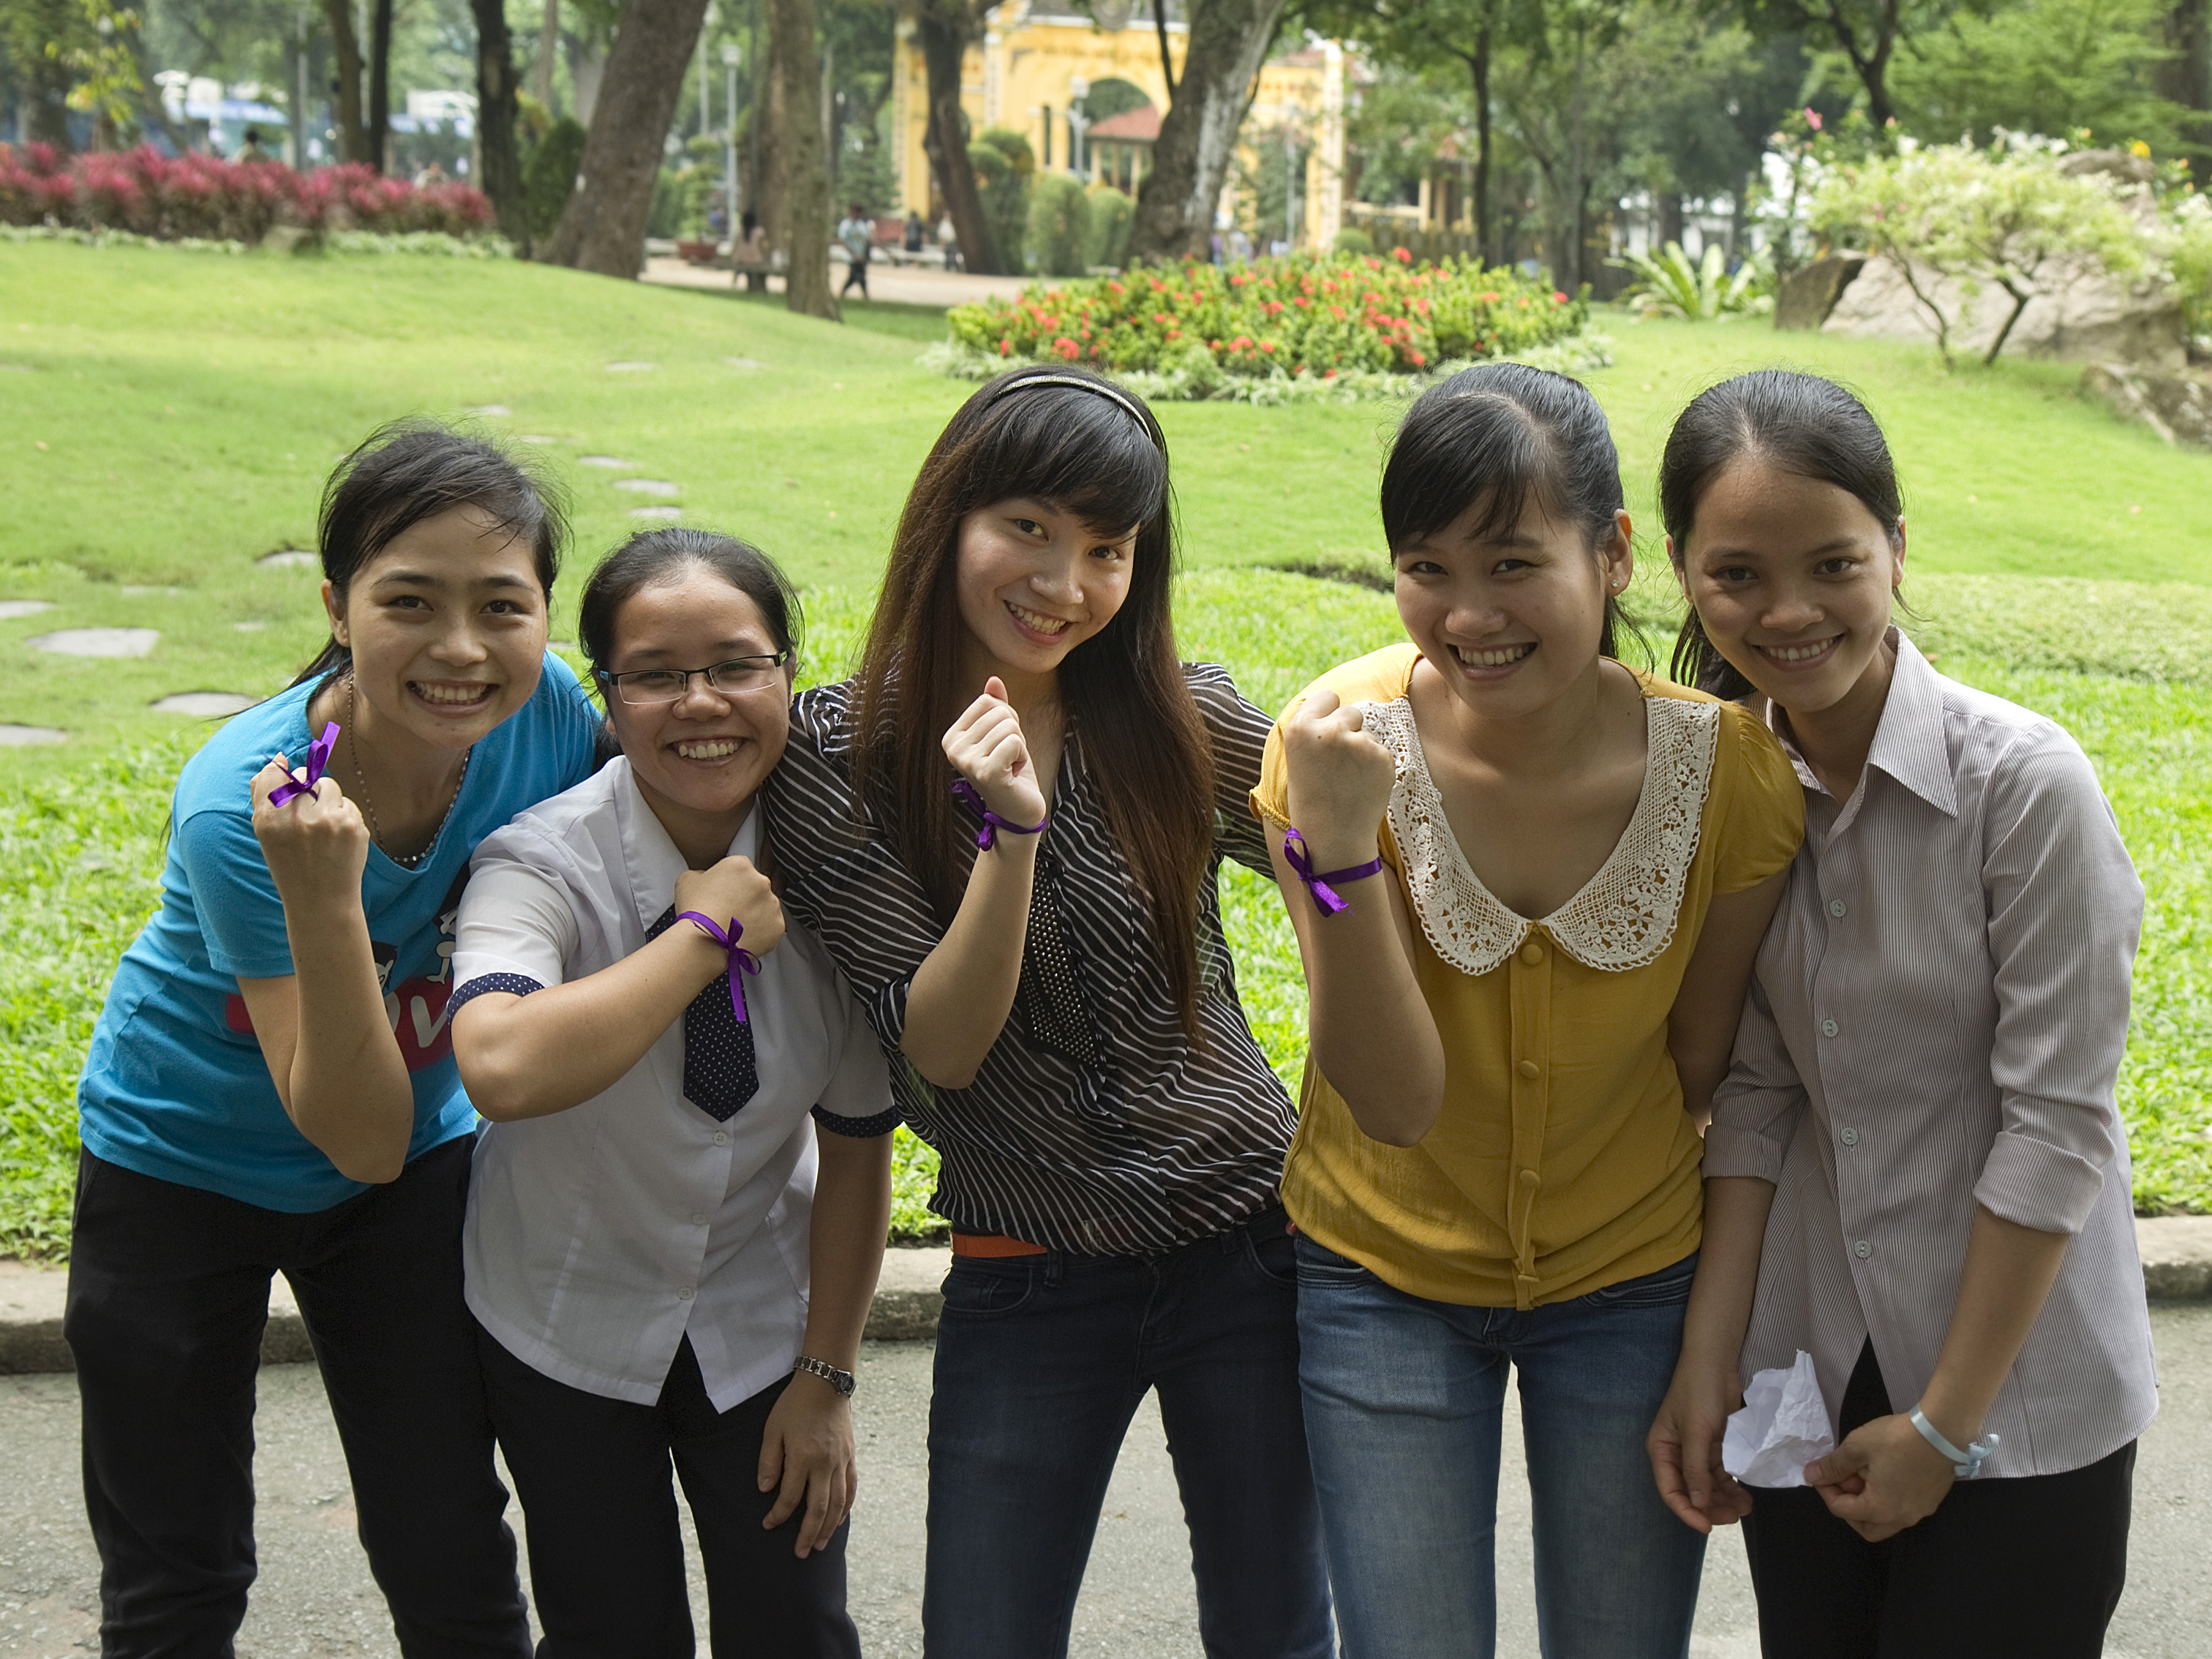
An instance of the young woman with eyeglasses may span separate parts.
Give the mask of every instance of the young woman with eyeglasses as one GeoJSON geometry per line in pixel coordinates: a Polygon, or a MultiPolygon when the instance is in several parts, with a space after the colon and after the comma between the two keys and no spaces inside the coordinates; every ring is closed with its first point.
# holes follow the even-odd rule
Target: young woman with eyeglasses
{"type": "Polygon", "coordinates": [[[622,754],[586,782],[524,813],[480,847],[459,917],[454,1045],[472,1098],[493,1124],[479,1141],[465,1241],[467,1282],[495,1425],[526,1514],[533,1583],[549,1653],[634,1659],[690,1655],[694,1642],[671,1465],[693,1513],[708,1579],[714,1652],[857,1657],[859,1639],[845,1608],[844,1524],[858,1484],[848,1398],[886,1236],[892,1112],[883,1054],[841,975],[817,939],[784,923],[754,802],[785,749],[801,612],[784,576],[757,549],[704,530],[663,529],[636,535],[596,569],[582,599],[580,635],[622,754]]]}

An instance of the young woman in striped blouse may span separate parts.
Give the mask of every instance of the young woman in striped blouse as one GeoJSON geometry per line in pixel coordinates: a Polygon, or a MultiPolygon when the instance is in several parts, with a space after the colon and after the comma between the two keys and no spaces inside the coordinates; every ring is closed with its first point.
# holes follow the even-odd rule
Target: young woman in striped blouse
{"type": "Polygon", "coordinates": [[[1002,375],[969,400],[931,451],[903,511],[860,674],[800,697],[766,813],[788,909],[828,945],[891,1054],[896,1102],[943,1162],[934,1204],[956,1240],[936,1357],[924,1626],[927,1654],[1025,1658],[1065,1652],[1080,1577],[1119,1445],[1139,1401],[1157,1387],[1192,1535],[1202,1634],[1209,1655],[1291,1659],[1329,1652],[1328,1602],[1299,1401],[1292,1253],[1277,1188],[1294,1117],[1237,1005],[1214,885],[1221,858],[1270,867],[1248,800],[1270,723],[1216,667],[1179,664],[1170,625],[1171,505],[1164,438],[1143,404],[1094,374],[1044,368],[1002,375]]]}
{"type": "Polygon", "coordinates": [[[1692,402],[1670,435],[1659,491],[1674,569],[1692,606],[1675,672],[1760,710],[1785,744],[1806,796],[1807,836],[1765,944],[1705,1148],[1706,1232],[1675,1381],[1650,1437],[1661,1492],[1693,1529],[1743,1516],[1766,1652],[1858,1659],[1923,1653],[2095,1656],[2124,1583],[2135,1440],[2156,1410],[2155,1377],[2133,1224],[2128,1140],[2114,1103],[2142,893],[2094,774],[2074,739],[2047,719],[1940,676],[1890,620],[1906,545],[1894,466],[1875,421],[1850,392],[1814,375],[1765,370],[1722,382],[1692,402]],[[1809,1350],[1841,1444],[1794,1486],[1747,1492],[1719,1468],[1723,1422],[1753,1372],[1789,1365],[1809,1350]]]}

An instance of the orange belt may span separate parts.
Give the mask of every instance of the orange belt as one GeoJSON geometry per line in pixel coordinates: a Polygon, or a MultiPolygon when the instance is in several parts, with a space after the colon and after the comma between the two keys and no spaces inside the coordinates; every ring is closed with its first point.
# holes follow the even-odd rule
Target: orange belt
{"type": "Polygon", "coordinates": [[[952,1235],[952,1252],[957,1256],[980,1258],[1005,1258],[1033,1256],[1050,1253],[1045,1247],[1005,1236],[966,1234],[956,1231],[952,1235]]]}

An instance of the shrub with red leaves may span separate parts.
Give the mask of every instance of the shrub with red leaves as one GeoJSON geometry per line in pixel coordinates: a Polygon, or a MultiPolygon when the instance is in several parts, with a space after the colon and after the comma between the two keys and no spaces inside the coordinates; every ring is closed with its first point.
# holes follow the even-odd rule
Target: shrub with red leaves
{"type": "Polygon", "coordinates": [[[48,144],[0,145],[0,223],[27,226],[50,222],[90,230],[119,229],[162,240],[192,238],[258,242],[279,225],[296,227],[314,236],[347,228],[387,234],[432,230],[465,238],[490,229],[494,215],[486,197],[471,186],[453,182],[423,188],[380,176],[363,164],[350,163],[302,175],[275,161],[236,162],[192,154],[167,158],[148,145],[126,153],[63,158],[48,144]]]}

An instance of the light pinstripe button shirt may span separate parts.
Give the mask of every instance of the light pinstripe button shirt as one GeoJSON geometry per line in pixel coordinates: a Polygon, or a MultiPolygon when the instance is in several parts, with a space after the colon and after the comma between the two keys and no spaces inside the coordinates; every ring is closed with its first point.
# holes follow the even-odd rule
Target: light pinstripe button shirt
{"type": "Polygon", "coordinates": [[[2074,1236],[2054,1289],[1984,1426],[2002,1437],[1985,1475],[2043,1475],[2088,1465],[2136,1437],[2156,1411],[2156,1381],[2134,1229],[2130,1157],[2115,1102],[2142,892],[2091,766],[2071,737],[2049,720],[1943,678],[1895,630],[1896,670],[1867,767],[1850,799],[1838,803],[1791,750],[1807,793],[1807,839],[1759,956],[1729,1075],[1717,1094],[1703,1164],[1706,1176],[1753,1176],[1776,1184],[1741,1373],[1790,1364],[1799,1347],[1813,1352],[1832,1420],[1863,1343],[1869,1334],[1895,1409],[1910,1410],[1932,1376],[1951,1316],[1976,1205],[2024,1226],[2074,1236]]]}

